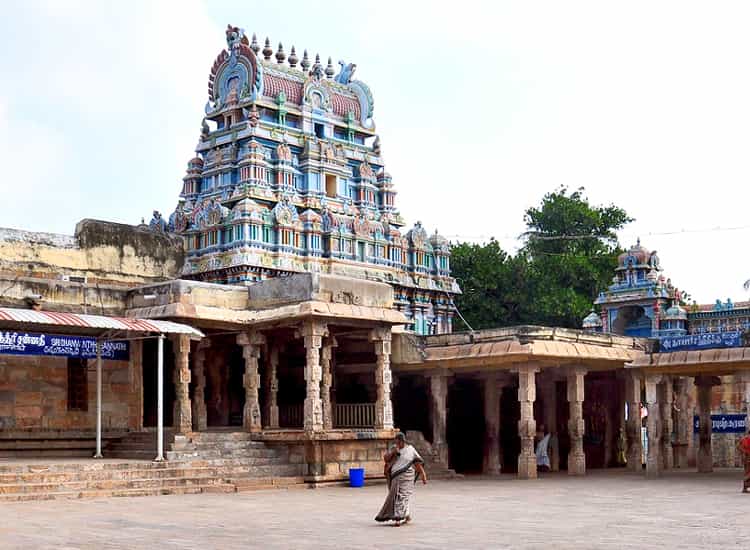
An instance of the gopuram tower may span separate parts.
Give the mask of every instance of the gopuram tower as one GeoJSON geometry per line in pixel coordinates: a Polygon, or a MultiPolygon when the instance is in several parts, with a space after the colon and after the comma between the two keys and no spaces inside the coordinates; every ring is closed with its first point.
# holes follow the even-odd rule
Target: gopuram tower
{"type": "Polygon", "coordinates": [[[294,46],[287,54],[280,43],[275,53],[267,38],[263,48],[237,27],[226,27],[227,49],[222,50],[211,67],[208,83],[208,98],[195,157],[189,161],[178,205],[167,221],[156,211],[151,226],[183,235],[188,255],[182,272],[182,278],[225,284],[247,284],[299,272],[315,272],[386,282],[394,287],[395,307],[404,313],[418,334],[451,332],[454,310],[453,295],[460,291],[450,273],[450,246],[437,232],[430,236],[419,222],[403,235],[404,221],[395,204],[396,193],[391,176],[386,172],[373,119],[373,97],[368,85],[352,78],[357,65],[340,61],[336,72],[330,57],[324,65],[317,54],[313,59],[305,49],[300,58],[294,46]]]}

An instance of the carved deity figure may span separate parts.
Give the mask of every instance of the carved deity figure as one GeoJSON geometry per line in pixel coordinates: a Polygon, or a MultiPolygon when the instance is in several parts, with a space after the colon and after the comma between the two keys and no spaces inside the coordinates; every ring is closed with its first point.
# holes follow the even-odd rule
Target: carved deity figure
{"type": "Polygon", "coordinates": [[[356,69],[356,64],[350,63],[346,64],[344,60],[339,60],[340,70],[338,74],[334,78],[335,81],[341,84],[349,84],[356,69]]]}
{"type": "Polygon", "coordinates": [[[292,156],[291,150],[286,143],[280,143],[277,147],[276,151],[278,159],[282,161],[291,162],[292,156]]]}
{"type": "Polygon", "coordinates": [[[148,226],[152,229],[164,232],[168,231],[167,230],[167,223],[165,219],[164,219],[159,211],[153,210],[153,216],[148,226]]]}

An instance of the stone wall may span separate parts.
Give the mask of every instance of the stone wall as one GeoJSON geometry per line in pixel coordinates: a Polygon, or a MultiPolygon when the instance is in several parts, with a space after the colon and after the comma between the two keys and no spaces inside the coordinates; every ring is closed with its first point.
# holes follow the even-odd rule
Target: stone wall
{"type": "Polygon", "coordinates": [[[290,463],[302,465],[304,475],[313,483],[335,482],[349,480],[349,468],[364,468],[366,477],[371,478],[383,478],[383,456],[393,441],[394,432],[388,431],[371,433],[357,432],[341,431],[330,432],[319,439],[303,441],[304,435],[298,434],[299,440],[293,442],[291,434],[285,442],[280,440],[285,438],[268,435],[263,438],[268,445],[288,448],[290,463]]]}
{"type": "Polygon", "coordinates": [[[95,220],[83,220],[77,225],[74,236],[39,233],[0,228],[0,286],[3,290],[0,296],[0,306],[24,307],[26,297],[40,297],[44,309],[103,314],[121,314],[124,310],[125,291],[135,286],[167,280],[178,276],[184,260],[182,237],[151,231],[145,228],[95,220]]]}
{"type": "MultiPolygon", "coordinates": [[[[0,355],[0,433],[8,437],[15,431],[81,431],[96,430],[96,360],[88,361],[88,411],[68,411],[67,390],[68,379],[67,358],[55,357],[0,355]]],[[[140,371],[140,363],[137,359],[129,361],[103,361],[102,374],[102,429],[139,429],[141,422],[140,371]]]]}

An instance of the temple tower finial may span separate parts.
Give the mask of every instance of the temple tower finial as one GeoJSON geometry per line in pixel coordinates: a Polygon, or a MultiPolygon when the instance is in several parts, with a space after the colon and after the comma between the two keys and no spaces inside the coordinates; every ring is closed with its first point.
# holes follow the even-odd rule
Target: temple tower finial
{"type": "Polygon", "coordinates": [[[282,64],[286,58],[286,55],[283,49],[283,46],[281,42],[280,42],[278,46],[278,50],[275,56],[278,64],[282,64]]]}
{"type": "Polygon", "coordinates": [[[293,68],[297,66],[298,59],[294,45],[293,47],[292,45],[290,54],[288,58],[289,65],[293,68]]]}
{"type": "Polygon", "coordinates": [[[266,38],[264,47],[262,51],[265,60],[270,62],[271,58],[273,51],[271,47],[269,38],[267,36],[266,38]]]}
{"type": "Polygon", "coordinates": [[[257,41],[257,38],[255,33],[253,33],[250,47],[255,54],[257,55],[260,51],[260,47],[257,41]]]}
{"type": "Polygon", "coordinates": [[[303,57],[301,63],[301,67],[304,72],[307,72],[310,66],[310,62],[308,57],[308,53],[306,49],[305,49],[303,53],[303,57]]]}
{"type": "Polygon", "coordinates": [[[334,76],[335,72],[334,68],[332,64],[332,59],[333,58],[329,57],[325,71],[326,76],[330,79],[334,76]]]}

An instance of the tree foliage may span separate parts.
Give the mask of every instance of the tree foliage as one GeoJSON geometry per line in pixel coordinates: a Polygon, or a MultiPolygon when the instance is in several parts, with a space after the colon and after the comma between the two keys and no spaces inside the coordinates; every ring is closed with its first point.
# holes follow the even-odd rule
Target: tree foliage
{"type": "Polygon", "coordinates": [[[463,291],[456,301],[459,310],[474,329],[523,324],[533,324],[579,328],[581,320],[589,311],[598,292],[606,287],[613,274],[620,249],[615,232],[632,220],[623,209],[615,206],[591,206],[582,188],[571,192],[563,187],[544,196],[539,206],[527,209],[524,216],[527,230],[524,234],[525,244],[515,256],[506,253],[494,239],[483,245],[460,243],[452,248],[452,271],[463,291]]]}

